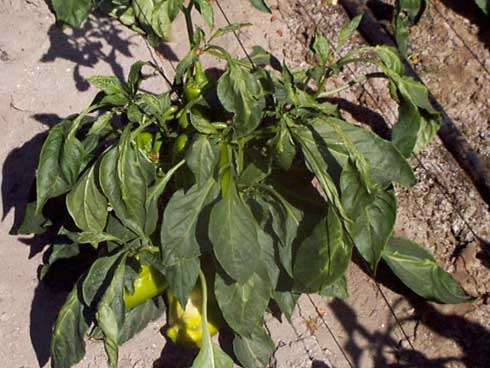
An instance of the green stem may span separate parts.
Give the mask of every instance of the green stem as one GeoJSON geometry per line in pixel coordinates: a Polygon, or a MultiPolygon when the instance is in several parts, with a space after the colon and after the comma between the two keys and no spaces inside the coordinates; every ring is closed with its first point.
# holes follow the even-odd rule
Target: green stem
{"type": "Polygon", "coordinates": [[[205,333],[207,336],[209,333],[207,323],[207,285],[205,276],[202,270],[201,269],[199,275],[200,279],[202,292],[202,321],[203,337],[205,333]]]}
{"type": "Polygon", "coordinates": [[[373,78],[386,78],[386,76],[382,73],[368,73],[370,74],[362,75],[360,76],[338,88],[327,91],[323,93],[318,93],[316,97],[319,98],[324,98],[329,97],[336,94],[348,89],[357,84],[373,78]]]}

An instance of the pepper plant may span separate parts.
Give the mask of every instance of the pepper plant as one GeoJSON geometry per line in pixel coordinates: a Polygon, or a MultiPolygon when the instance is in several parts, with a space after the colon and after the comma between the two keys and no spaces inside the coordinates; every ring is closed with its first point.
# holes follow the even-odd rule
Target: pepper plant
{"type": "MultiPolygon", "coordinates": [[[[242,23],[214,29],[212,7],[204,0],[182,1],[132,1],[154,7],[151,19],[174,19],[179,10],[185,13],[190,44],[189,52],[178,65],[170,91],[156,95],[139,89],[146,69],[156,68],[149,62],[135,62],[125,82],[111,76],[95,76],[88,80],[101,91],[84,111],[53,126],[42,147],[36,177],[36,199],[28,205],[21,233],[39,233],[54,225],[61,241],[53,244],[46,264],[41,268],[41,278],[50,273],[50,266],[72,257],[85,256],[87,266],[60,311],[51,337],[51,361],[54,368],[70,367],[84,358],[86,337],[103,340],[110,367],[117,367],[119,346],[168,309],[167,337],[179,345],[200,349],[192,367],[232,367],[234,361],[245,368],[266,366],[275,345],[264,329],[264,314],[277,309],[290,320],[301,293],[341,297],[347,296],[346,272],[355,248],[375,273],[379,263],[384,261],[400,280],[422,297],[435,302],[456,303],[471,300],[449,274],[440,268],[428,250],[409,240],[392,236],[397,211],[395,186],[410,187],[417,181],[406,158],[425,147],[436,134],[440,118],[430,105],[426,88],[406,75],[396,50],[386,47],[365,47],[334,57],[354,32],[361,18],[355,18],[339,32],[335,51],[324,37],[316,34],[310,49],[317,62],[307,69],[294,71],[260,47],[254,47],[247,58],[238,59],[216,43],[223,34],[245,27],[242,23]],[[385,78],[395,101],[399,104],[399,118],[390,141],[381,138],[366,127],[347,122],[329,98],[354,83],[328,91],[329,81],[351,63],[367,63],[377,67],[379,71],[355,79],[385,78]],[[226,62],[226,67],[218,78],[204,73],[200,60],[204,54],[226,62]],[[220,329],[233,335],[233,351],[224,352],[210,337],[220,329]],[[46,218],[46,203],[62,200],[69,217],[46,218]],[[193,6],[200,10],[210,27],[208,34],[193,25],[191,14],[193,6]]],[[[53,0],[58,15],[66,6],[53,0]]],[[[105,3],[129,6],[127,1],[105,3]]],[[[80,7],[83,2],[62,2],[80,7]]]]}

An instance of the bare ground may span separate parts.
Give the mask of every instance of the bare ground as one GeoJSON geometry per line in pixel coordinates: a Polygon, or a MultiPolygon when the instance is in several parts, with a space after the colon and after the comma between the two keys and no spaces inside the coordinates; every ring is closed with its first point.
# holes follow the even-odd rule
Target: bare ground
{"type": "MultiPolygon", "coordinates": [[[[315,297],[303,297],[291,325],[268,318],[267,325],[278,346],[272,367],[366,367],[405,366],[416,367],[490,367],[490,309],[488,302],[490,268],[490,212],[467,178],[440,142],[436,142],[412,161],[420,183],[410,191],[399,190],[399,214],[396,233],[410,237],[430,247],[444,268],[455,275],[469,293],[479,298],[476,304],[456,306],[441,306],[423,302],[380,271],[377,284],[364,270],[360,261],[350,267],[348,278],[350,297],[343,301],[315,297]],[[384,299],[383,294],[392,307],[409,339],[403,335],[384,299]]],[[[18,221],[33,178],[37,155],[46,129],[64,116],[79,111],[89,103],[95,93],[85,81],[86,76],[114,73],[122,78],[133,59],[148,59],[152,56],[141,38],[105,19],[93,18],[82,31],[64,33],[53,26],[54,19],[42,0],[23,1],[1,0],[0,5],[0,125],[5,127],[0,152],[3,163],[2,176],[3,220],[1,224],[0,291],[0,359],[5,367],[34,367],[47,365],[50,329],[65,293],[37,284],[36,273],[47,239],[36,241],[9,235],[9,231],[18,221]]],[[[465,1],[435,1],[412,35],[412,57],[420,74],[455,122],[490,166],[489,126],[490,122],[489,43],[480,20],[457,5],[465,1]]],[[[256,25],[241,32],[240,37],[247,47],[258,43],[294,67],[307,64],[306,46],[316,25],[331,39],[347,18],[341,7],[321,7],[321,0],[271,1],[275,6],[273,16],[262,15],[249,7],[247,2],[221,1],[232,22],[251,21],[256,25]]],[[[122,348],[120,367],[186,367],[187,361],[167,344],[160,331],[165,322],[163,317],[122,348]]],[[[367,84],[340,97],[351,102],[339,101],[349,117],[363,118],[363,122],[390,125],[396,121],[396,112],[382,84],[367,84]],[[366,113],[359,105],[365,105],[377,113],[366,113]]],[[[180,21],[174,26],[175,40],[162,52],[163,56],[154,55],[170,76],[176,61],[185,53],[184,30],[180,21]]],[[[79,367],[105,367],[104,351],[99,344],[89,343],[87,357],[79,367]]],[[[224,42],[236,54],[243,52],[231,34],[224,42]]],[[[149,83],[150,89],[166,88],[154,77],[149,83]]],[[[345,80],[366,69],[358,68],[345,73],[345,80]]],[[[349,48],[364,42],[358,34],[349,48]]],[[[226,24],[220,15],[217,23],[226,24]]]]}

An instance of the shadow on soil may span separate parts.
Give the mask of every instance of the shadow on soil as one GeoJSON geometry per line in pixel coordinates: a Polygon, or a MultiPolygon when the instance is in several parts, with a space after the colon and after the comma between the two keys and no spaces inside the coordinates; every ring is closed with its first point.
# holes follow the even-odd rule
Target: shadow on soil
{"type": "MultiPolygon", "coordinates": [[[[385,324],[384,328],[374,332],[368,330],[359,320],[356,312],[346,302],[336,299],[329,303],[330,310],[341,324],[344,331],[344,342],[342,347],[348,356],[352,366],[359,367],[366,347],[357,343],[359,336],[369,341],[369,349],[373,355],[373,367],[427,367],[442,368],[446,367],[451,363],[469,367],[490,367],[490,330],[482,325],[471,321],[459,314],[442,312],[438,310],[437,305],[424,301],[399,282],[385,265],[379,264],[377,281],[384,286],[403,296],[391,305],[394,311],[399,310],[398,305],[407,300],[413,311],[410,317],[398,319],[403,327],[409,322],[417,324],[414,330],[415,342],[413,342],[414,336],[410,336],[410,341],[416,346],[414,351],[404,339],[395,339],[394,335],[401,335],[398,324],[392,316],[385,324]],[[429,358],[424,351],[418,351],[416,336],[422,326],[439,339],[444,338],[457,345],[460,352],[456,352],[452,355],[442,350],[439,355],[447,355],[442,358],[429,358]]],[[[371,272],[367,271],[363,264],[357,258],[356,262],[371,278],[371,272]]]]}
{"type": "Polygon", "coordinates": [[[92,17],[84,23],[80,29],[70,29],[62,30],[58,25],[54,24],[50,27],[48,34],[50,41],[50,47],[47,52],[43,55],[40,61],[45,63],[54,62],[60,59],[68,60],[74,63],[73,76],[77,90],[84,91],[89,88],[89,84],[81,72],[81,67],[94,68],[98,62],[104,62],[110,66],[113,74],[123,81],[124,73],[123,69],[117,60],[118,55],[121,54],[131,58],[132,55],[128,47],[132,44],[131,39],[139,35],[134,35],[124,38],[122,34],[123,30],[122,26],[117,26],[109,18],[99,17],[92,17]]]}
{"type": "Polygon", "coordinates": [[[441,0],[442,3],[448,8],[460,15],[466,18],[474,25],[478,26],[478,39],[484,44],[486,48],[490,50],[490,18],[484,15],[484,13],[478,8],[473,0],[441,0]]]}

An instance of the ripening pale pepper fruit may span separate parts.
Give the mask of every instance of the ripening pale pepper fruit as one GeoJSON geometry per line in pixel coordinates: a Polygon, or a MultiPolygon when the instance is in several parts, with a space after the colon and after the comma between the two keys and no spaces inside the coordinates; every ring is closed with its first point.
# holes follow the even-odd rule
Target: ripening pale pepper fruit
{"type": "MultiPolygon", "coordinates": [[[[193,289],[184,309],[177,299],[172,291],[168,290],[167,294],[168,300],[168,326],[166,333],[169,339],[179,346],[190,349],[198,347],[201,347],[202,337],[202,291],[199,285],[193,289]]],[[[208,318],[208,329],[211,336],[215,335],[223,323],[219,313],[217,304],[212,298],[208,298],[208,304],[207,308],[208,318]]]]}
{"type": "Polygon", "coordinates": [[[134,293],[132,294],[125,290],[124,295],[124,300],[126,308],[130,309],[140,304],[149,299],[161,294],[166,290],[168,285],[164,276],[149,265],[142,264],[140,273],[138,275],[133,284],[134,289],[134,293]]]}

